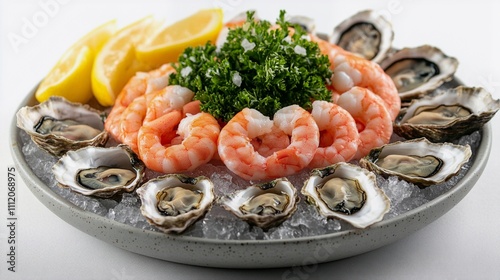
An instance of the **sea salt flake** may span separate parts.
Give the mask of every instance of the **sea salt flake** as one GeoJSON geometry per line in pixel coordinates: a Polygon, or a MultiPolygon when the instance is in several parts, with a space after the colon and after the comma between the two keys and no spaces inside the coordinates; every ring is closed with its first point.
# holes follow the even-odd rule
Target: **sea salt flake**
{"type": "Polygon", "coordinates": [[[188,67],[183,68],[181,71],[181,75],[182,77],[186,77],[192,72],[192,68],[188,66],[188,67]]]}
{"type": "Polygon", "coordinates": [[[240,87],[242,82],[242,79],[239,73],[240,72],[235,72],[232,77],[232,81],[236,86],[240,87]]]}
{"type": "Polygon", "coordinates": [[[244,48],[245,52],[251,50],[255,48],[256,44],[252,42],[249,42],[246,38],[241,42],[241,46],[244,48]]]}
{"type": "Polygon", "coordinates": [[[297,54],[305,56],[307,53],[306,49],[303,47],[299,45],[296,45],[294,48],[294,52],[297,54]]]}

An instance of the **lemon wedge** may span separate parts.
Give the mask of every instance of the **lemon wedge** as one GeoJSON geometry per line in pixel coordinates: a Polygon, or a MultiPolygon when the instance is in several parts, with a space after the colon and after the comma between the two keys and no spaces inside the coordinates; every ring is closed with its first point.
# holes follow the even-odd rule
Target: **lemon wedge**
{"type": "Polygon", "coordinates": [[[91,77],[92,90],[97,101],[104,106],[111,106],[114,104],[116,97],[128,80],[138,71],[145,71],[152,68],[148,65],[138,62],[135,55],[135,45],[140,41],[147,37],[154,28],[155,22],[152,16],[148,16],[129,25],[116,32],[106,43],[96,57],[93,66],[91,77]]]}
{"type": "Polygon", "coordinates": [[[35,94],[36,99],[40,102],[46,101],[50,96],[61,96],[73,102],[87,103],[92,97],[90,76],[95,55],[99,52],[101,48],[115,30],[116,22],[113,20],[102,25],[96,28],[77,41],[66,51],[40,84],[35,94]]]}
{"type": "Polygon", "coordinates": [[[186,18],[160,30],[147,41],[137,46],[136,53],[138,60],[144,63],[158,67],[164,63],[177,62],[179,56],[187,47],[203,45],[208,41],[215,43],[217,37],[223,25],[223,13],[221,9],[215,8],[202,10],[186,18]]]}

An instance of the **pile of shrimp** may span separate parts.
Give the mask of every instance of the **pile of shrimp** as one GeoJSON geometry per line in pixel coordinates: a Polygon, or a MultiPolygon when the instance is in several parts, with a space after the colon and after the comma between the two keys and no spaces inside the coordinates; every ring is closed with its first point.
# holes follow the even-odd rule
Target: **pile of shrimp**
{"type": "Polygon", "coordinates": [[[359,57],[310,34],[312,40],[318,43],[321,52],[329,57],[333,74],[329,87],[332,93],[331,101],[314,101],[310,112],[296,105],[287,106],[277,111],[272,118],[265,116],[255,109],[245,108],[222,127],[214,117],[201,111],[199,101],[193,101],[194,94],[191,90],[175,85],[168,85],[168,76],[175,71],[171,65],[166,65],[147,73],[138,73],[128,82],[121,92],[105,123],[105,129],[117,140],[131,147],[149,169],[164,173],[174,173],[190,171],[212,160],[221,160],[229,170],[246,180],[264,180],[292,175],[306,169],[323,167],[339,162],[347,162],[365,157],[371,149],[388,143],[392,134],[392,123],[399,112],[401,104],[397,89],[389,76],[375,63],[359,57]]]}
{"type": "Polygon", "coordinates": [[[210,161],[216,152],[217,148],[217,141],[220,131],[220,127],[216,119],[208,113],[200,112],[199,101],[193,101],[194,93],[186,88],[174,85],[168,85],[169,75],[175,71],[171,65],[164,65],[160,68],[147,73],[138,73],[128,82],[120,93],[112,109],[105,122],[105,129],[118,141],[129,146],[141,159],[149,169],[159,172],[170,173],[192,170],[210,161]]]}

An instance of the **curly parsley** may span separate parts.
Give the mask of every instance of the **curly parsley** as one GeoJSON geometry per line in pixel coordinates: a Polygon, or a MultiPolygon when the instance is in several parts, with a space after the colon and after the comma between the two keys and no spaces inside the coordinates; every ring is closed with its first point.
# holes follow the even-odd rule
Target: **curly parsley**
{"type": "Polygon", "coordinates": [[[254,12],[247,12],[247,22],[241,27],[229,30],[227,40],[219,50],[209,43],[203,46],[186,49],[179,59],[179,63],[176,67],[177,73],[170,76],[170,83],[187,87],[195,92],[195,99],[201,100],[201,109],[224,121],[228,121],[237,113],[246,107],[253,108],[268,116],[272,116],[277,110],[288,105],[297,104],[306,109],[310,108],[313,100],[330,100],[331,94],[326,87],[332,74],[328,58],[320,53],[317,44],[308,40],[305,31],[298,26],[293,26],[285,20],[285,12],[281,11],[277,23],[280,28],[275,28],[267,21],[254,21],[254,12]],[[288,27],[295,27],[294,35],[289,34],[288,27]]]}

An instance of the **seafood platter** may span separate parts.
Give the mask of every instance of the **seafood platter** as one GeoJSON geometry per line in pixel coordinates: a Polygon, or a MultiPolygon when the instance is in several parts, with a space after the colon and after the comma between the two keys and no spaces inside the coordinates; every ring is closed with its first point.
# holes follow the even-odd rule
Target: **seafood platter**
{"type": "MultiPolygon", "coordinates": [[[[222,18],[222,12],[215,9],[201,12],[209,15],[213,30],[199,31],[203,40],[188,46],[174,43],[139,46],[135,65],[143,65],[133,73],[119,73],[121,84],[101,74],[113,45],[134,28],[154,29],[143,20],[118,31],[110,32],[93,57],[88,90],[93,96],[76,101],[63,94],[49,94],[54,79],[47,78],[30,93],[17,112],[12,131],[13,155],[28,186],[47,207],[70,224],[98,238],[130,251],[174,262],[219,267],[265,267],[298,265],[308,255],[326,255],[320,262],[330,261],[366,252],[393,242],[423,227],[448,211],[471,189],[486,164],[491,144],[491,128],[487,123],[500,108],[500,100],[494,100],[486,89],[462,85],[454,76],[459,60],[430,45],[397,49],[392,44],[394,33],[390,23],[374,11],[362,11],[346,19],[327,34],[316,31],[314,19],[281,13],[275,24],[258,18],[258,12],[250,11],[231,19],[222,18]],[[174,55],[174,60],[157,60],[174,55]]],[[[93,47],[77,45],[83,57],[93,47]]]]}

